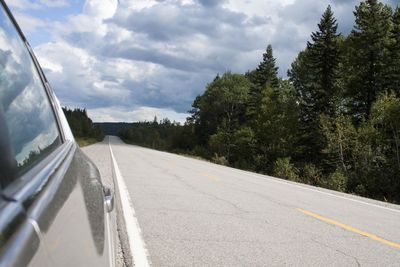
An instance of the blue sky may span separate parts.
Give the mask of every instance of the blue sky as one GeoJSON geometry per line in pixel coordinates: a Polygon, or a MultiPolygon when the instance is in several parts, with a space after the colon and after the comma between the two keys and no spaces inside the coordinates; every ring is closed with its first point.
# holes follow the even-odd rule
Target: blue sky
{"type": "MultiPolygon", "coordinates": [[[[257,66],[267,45],[272,43],[280,74],[283,78],[293,59],[305,46],[311,32],[316,30],[320,17],[327,5],[331,5],[339,24],[339,30],[346,35],[352,29],[354,18],[352,12],[359,1],[346,0],[135,0],[7,0],[8,4],[35,51],[38,58],[61,103],[71,107],[86,107],[94,121],[126,121],[151,120],[155,115],[159,118],[168,117],[173,120],[184,121],[195,97],[203,92],[207,84],[217,74],[229,70],[233,72],[244,72],[257,66]]],[[[385,3],[395,6],[395,0],[386,0],[385,3]]]]}
{"type": "Polygon", "coordinates": [[[7,3],[17,18],[19,23],[24,29],[24,31],[33,47],[37,46],[43,43],[51,41],[52,38],[49,25],[55,22],[65,21],[72,15],[81,13],[85,1],[77,0],[72,0],[68,1],[64,0],[40,0],[36,1],[22,0],[8,0],[7,3]]]}

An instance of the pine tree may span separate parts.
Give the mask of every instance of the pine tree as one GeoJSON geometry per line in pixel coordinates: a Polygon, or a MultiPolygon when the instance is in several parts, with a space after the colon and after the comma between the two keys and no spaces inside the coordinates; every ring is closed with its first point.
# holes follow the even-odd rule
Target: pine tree
{"type": "Polygon", "coordinates": [[[255,75],[255,80],[252,82],[259,88],[263,88],[268,85],[267,84],[273,88],[278,88],[279,84],[278,75],[278,67],[276,67],[276,60],[273,56],[273,50],[271,45],[268,45],[266,51],[263,55],[263,61],[261,62],[256,70],[255,75]]]}
{"type": "MultiPolygon", "coordinates": [[[[285,89],[278,77],[278,68],[276,65],[276,60],[273,55],[272,45],[268,45],[266,51],[263,55],[263,60],[256,69],[250,72],[246,73],[246,77],[251,81],[250,95],[247,110],[247,123],[255,137],[254,158],[257,169],[264,171],[271,170],[273,162],[278,154],[277,151],[284,145],[282,140],[286,140],[284,134],[280,136],[277,130],[283,125],[281,119],[287,115],[283,109],[285,105],[281,97],[287,92],[282,92],[285,89]],[[276,127],[271,127],[271,125],[276,127]]],[[[289,107],[294,111],[293,106],[289,107]]]]}
{"type": "Polygon", "coordinates": [[[387,83],[387,88],[396,92],[397,95],[400,96],[400,7],[397,7],[395,11],[392,19],[393,25],[390,36],[391,42],[389,49],[389,61],[387,69],[388,69],[388,78],[386,79],[387,83]]]}
{"type": "Polygon", "coordinates": [[[307,47],[310,52],[310,70],[314,74],[313,81],[313,89],[316,100],[314,99],[317,112],[331,115],[335,115],[335,106],[334,101],[337,94],[337,86],[339,62],[339,48],[338,37],[341,35],[337,33],[338,24],[329,5],[322,16],[320,23],[318,25],[319,31],[312,33],[311,38],[313,42],[308,42],[307,47]]]}
{"type": "Polygon", "coordinates": [[[271,45],[268,45],[266,51],[263,55],[263,60],[255,70],[250,72],[246,73],[246,77],[249,79],[252,84],[250,90],[250,98],[249,103],[248,114],[250,119],[254,119],[254,114],[257,114],[259,108],[262,95],[262,92],[268,88],[268,87],[272,88],[275,92],[279,89],[278,68],[276,65],[276,60],[273,55],[273,50],[271,45]]]}
{"type": "Polygon", "coordinates": [[[351,99],[351,103],[350,107],[353,113],[353,117],[360,119],[369,117],[370,109],[378,94],[385,90],[386,71],[385,70],[388,59],[388,51],[392,12],[390,6],[382,4],[376,0],[368,0],[360,3],[354,12],[356,24],[349,37],[351,46],[347,56],[349,61],[349,65],[347,71],[349,76],[347,79],[347,89],[348,95],[351,99]]]}
{"type": "Polygon", "coordinates": [[[312,41],[307,43],[307,49],[300,53],[297,59],[292,64],[292,69],[287,73],[296,90],[300,109],[300,128],[298,132],[297,151],[297,157],[302,161],[317,164],[321,163],[321,152],[325,144],[325,140],[319,126],[321,114],[335,115],[335,106],[334,101],[337,94],[337,86],[339,63],[339,38],[340,34],[337,34],[337,24],[330,6],[328,6],[322,17],[318,26],[319,30],[311,35],[312,41]]]}

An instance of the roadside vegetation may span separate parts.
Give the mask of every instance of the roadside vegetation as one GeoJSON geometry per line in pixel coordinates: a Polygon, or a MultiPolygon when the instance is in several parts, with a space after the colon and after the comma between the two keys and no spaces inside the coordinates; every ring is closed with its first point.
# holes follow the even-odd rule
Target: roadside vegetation
{"type": "Polygon", "coordinates": [[[77,142],[81,147],[89,145],[103,140],[104,136],[103,130],[98,126],[93,125],[92,121],[87,115],[86,109],[69,109],[64,106],[63,110],[71,129],[74,136],[77,142]]]}
{"type": "Polygon", "coordinates": [[[120,131],[120,135],[125,141],[154,148],[199,156],[217,163],[277,176],[286,179],[396,203],[400,202],[400,8],[394,9],[378,1],[371,0],[361,2],[354,10],[355,24],[351,33],[346,37],[337,32],[338,24],[329,5],[305,47],[292,64],[287,79],[279,78],[272,47],[268,46],[258,67],[243,74],[228,72],[217,76],[207,86],[204,93],[195,99],[192,106],[191,115],[183,126],[168,120],[134,123],[120,131]]]}

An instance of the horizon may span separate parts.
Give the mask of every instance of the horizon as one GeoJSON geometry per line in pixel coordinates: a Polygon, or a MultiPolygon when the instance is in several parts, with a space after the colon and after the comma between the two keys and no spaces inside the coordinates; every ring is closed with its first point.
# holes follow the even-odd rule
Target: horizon
{"type": "MultiPolygon", "coordinates": [[[[7,2],[31,44],[46,75],[63,106],[85,108],[94,122],[138,121],[151,120],[155,116],[181,122],[185,121],[195,97],[203,93],[207,85],[215,76],[226,72],[243,73],[257,67],[268,44],[272,45],[279,70],[279,76],[285,79],[287,70],[299,52],[305,48],[312,32],[317,31],[317,25],[325,8],[330,4],[339,25],[338,31],[345,35],[351,31],[354,22],[353,9],[361,1],[320,1],[316,3],[310,0],[260,1],[245,2],[237,0],[216,1],[208,0],[124,1],[110,0],[38,1],[15,0],[7,2]]],[[[395,7],[395,0],[380,1],[395,7]]]]}

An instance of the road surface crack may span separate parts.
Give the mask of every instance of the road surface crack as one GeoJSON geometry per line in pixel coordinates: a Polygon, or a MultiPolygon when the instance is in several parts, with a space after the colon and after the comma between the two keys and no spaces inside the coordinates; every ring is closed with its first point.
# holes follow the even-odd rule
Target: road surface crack
{"type": "Polygon", "coordinates": [[[358,267],[361,267],[361,265],[357,257],[354,256],[346,253],[340,250],[330,246],[324,243],[319,241],[312,238],[310,238],[311,240],[312,241],[327,248],[339,253],[354,260],[358,267]]]}

